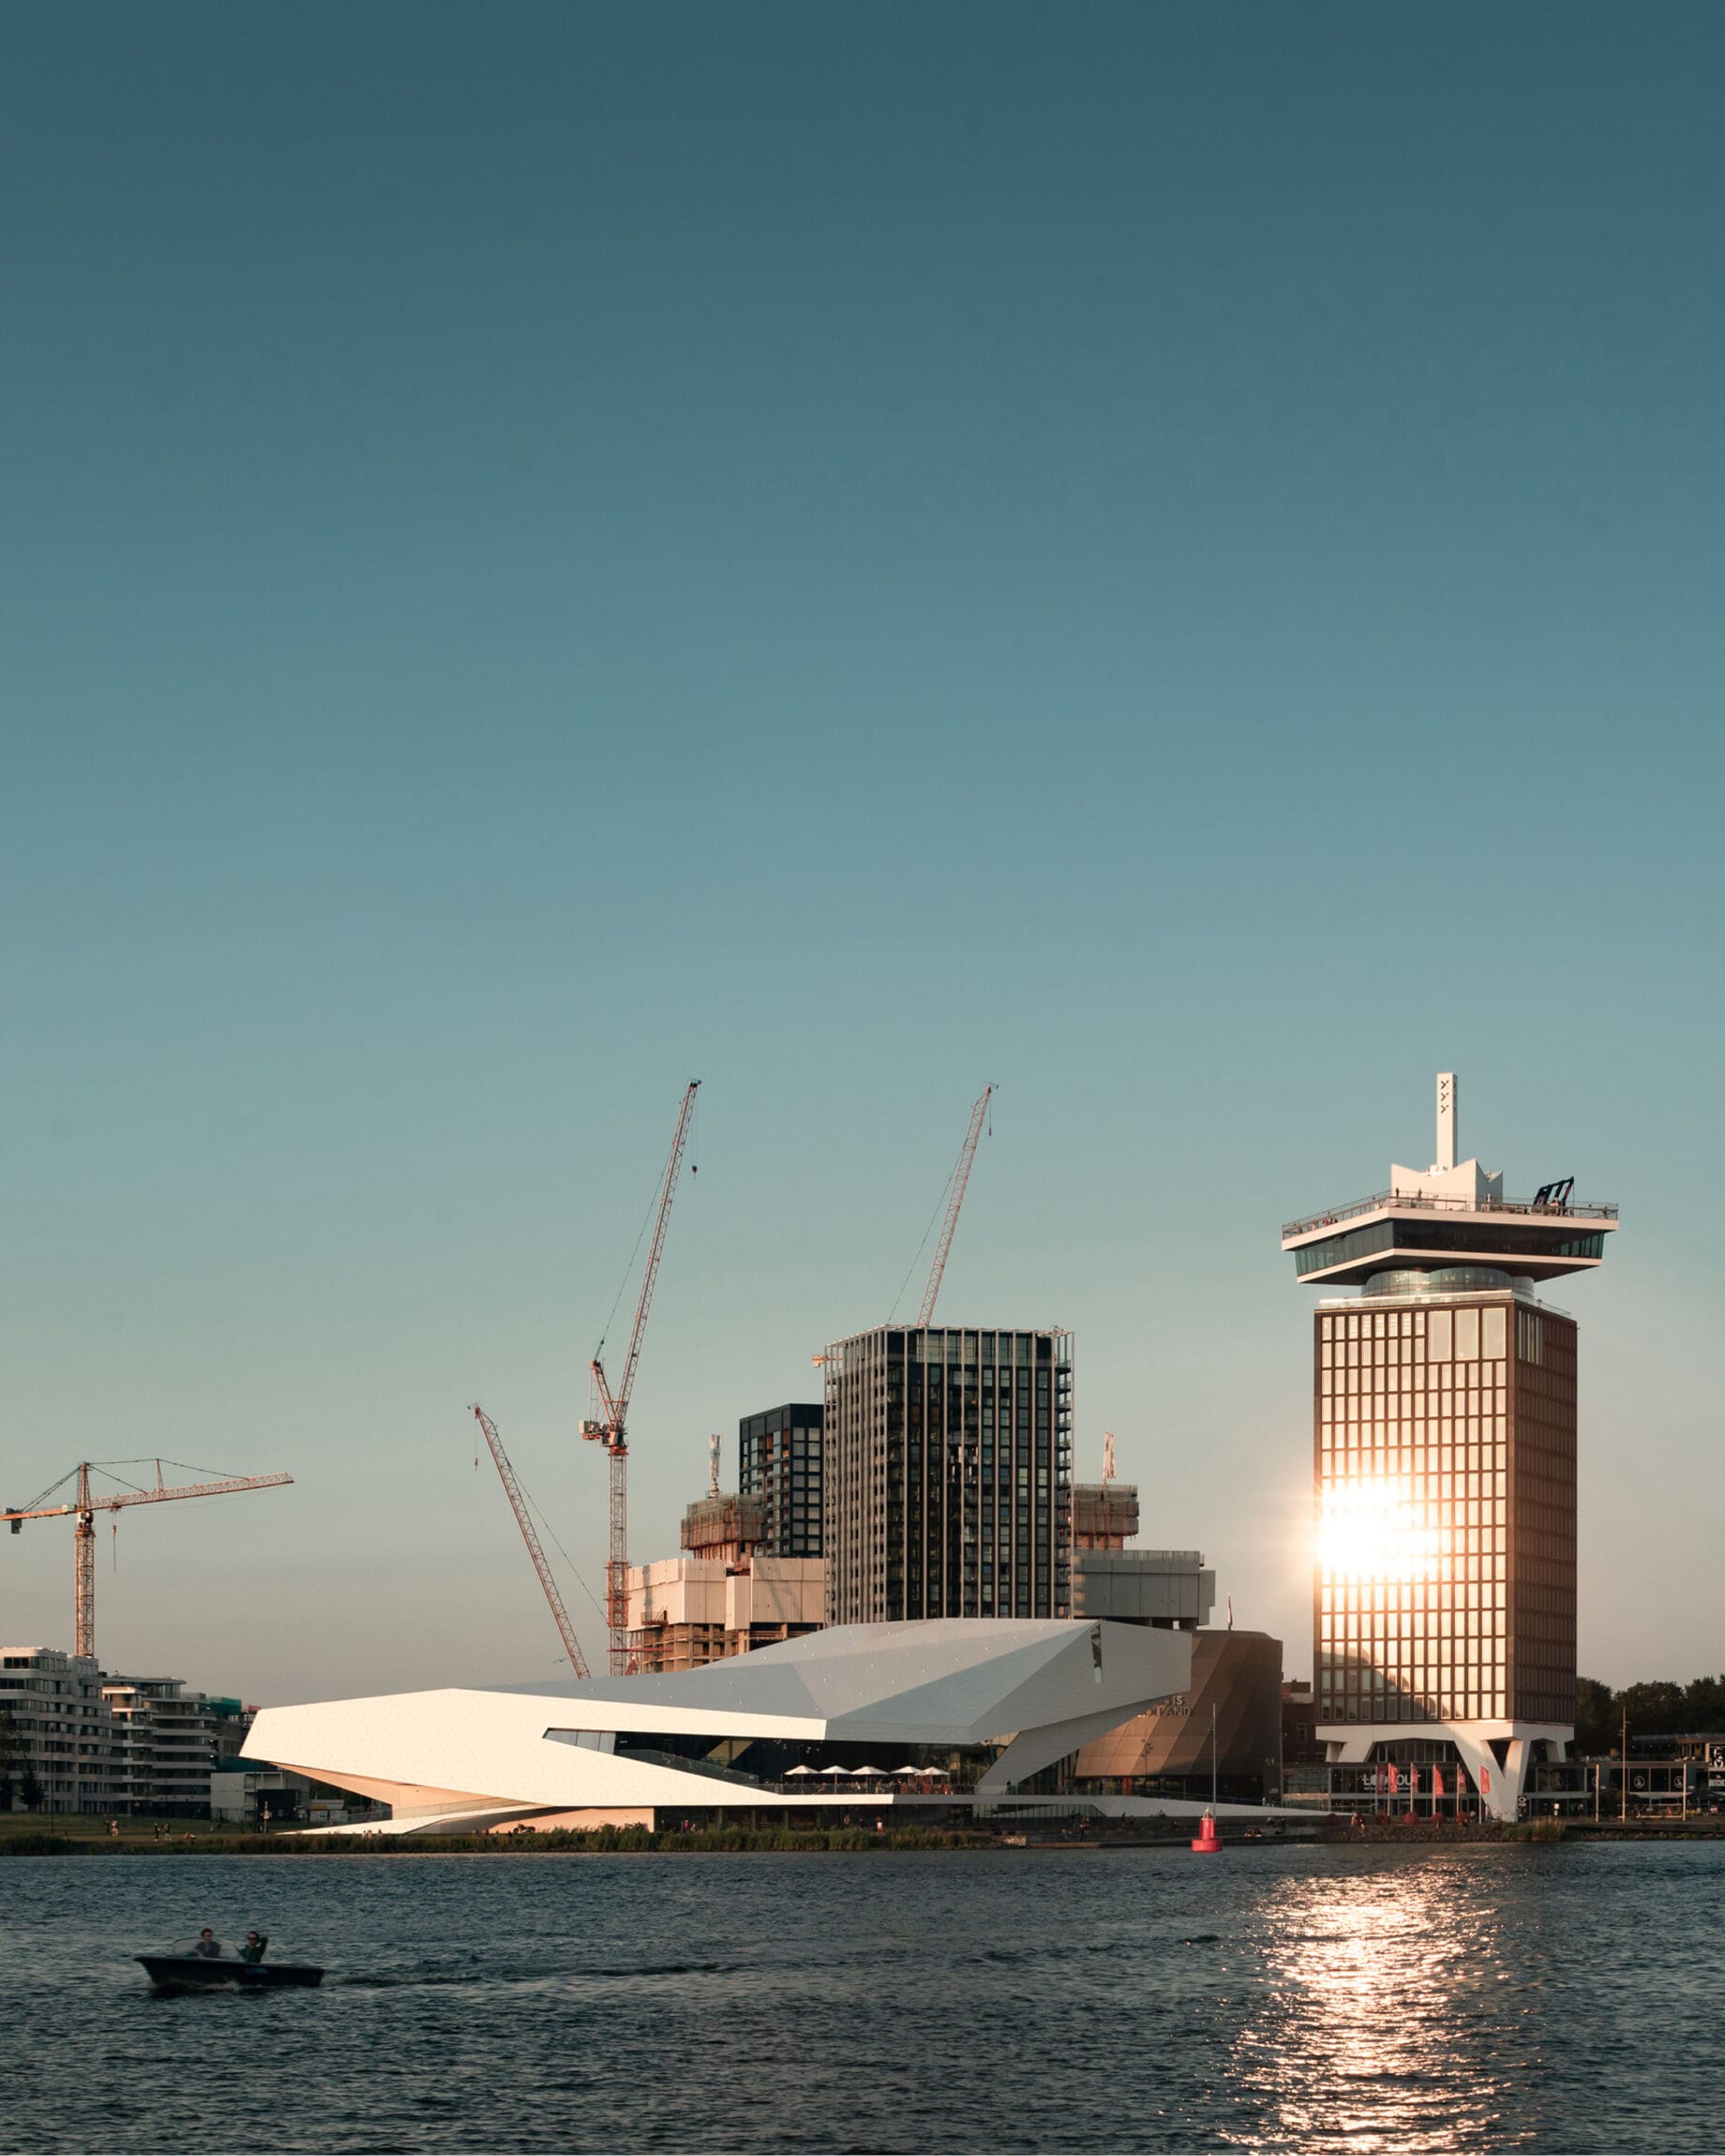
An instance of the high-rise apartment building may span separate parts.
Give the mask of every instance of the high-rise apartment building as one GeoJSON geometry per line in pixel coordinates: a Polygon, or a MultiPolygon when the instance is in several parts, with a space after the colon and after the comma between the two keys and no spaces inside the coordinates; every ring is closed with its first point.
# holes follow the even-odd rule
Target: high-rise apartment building
{"type": "Polygon", "coordinates": [[[101,1679],[101,1694],[112,1716],[125,1770],[127,1804],[132,1811],[155,1815],[208,1816],[211,1776],[220,1758],[240,1754],[253,1714],[238,1699],[188,1691],[184,1681],[176,1678],[138,1678],[116,1675],[101,1679]]]}
{"type": "Polygon", "coordinates": [[[129,1807],[121,1736],[103,1696],[101,1673],[95,1660],[38,1645],[0,1647],[0,1809],[24,1808],[67,1813],[110,1812],[129,1807]]]}
{"type": "Polygon", "coordinates": [[[825,1553],[829,1624],[952,1617],[1063,1618],[1071,1615],[1072,1367],[1071,1334],[1061,1330],[890,1326],[873,1328],[830,1346],[824,1359],[825,1553]]]}
{"type": "Polygon", "coordinates": [[[740,1466],[739,1491],[744,1496],[758,1496],[765,1505],[765,1522],[759,1547],[768,1554],[785,1557],[819,1557],[823,1551],[823,1410],[819,1404],[793,1403],[742,1418],[739,1427],[740,1466]]]}
{"type": "Polygon", "coordinates": [[[1450,1072],[1437,1079],[1437,1161],[1425,1172],[1392,1166],[1388,1191],[1286,1225],[1282,1237],[1303,1282],[1337,1291],[1319,1300],[1313,1328],[1313,1447],[1317,1537],[1313,1610],[1317,1737],[1332,1764],[1394,1766],[1402,1790],[1453,1795],[1461,1766],[1486,1811],[1512,1818],[1533,1761],[1562,1757],[1573,1735],[1576,1663],[1577,1324],[1537,1297],[1536,1283],[1598,1266],[1617,1208],[1572,1202],[1573,1177],[1545,1184],[1526,1202],[1505,1198],[1502,1175],[1456,1159],[1456,1084],[1450,1072]]]}

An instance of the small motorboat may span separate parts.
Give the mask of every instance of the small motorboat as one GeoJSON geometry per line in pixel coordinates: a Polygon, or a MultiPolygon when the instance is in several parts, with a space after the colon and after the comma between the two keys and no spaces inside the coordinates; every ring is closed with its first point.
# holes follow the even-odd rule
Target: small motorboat
{"type": "Polygon", "coordinates": [[[202,1989],[224,1986],[250,1989],[319,1985],[324,1973],[321,1966],[244,1961],[235,1956],[172,1954],[140,1954],[133,1957],[143,1966],[153,1984],[161,1989],[202,1989]]]}

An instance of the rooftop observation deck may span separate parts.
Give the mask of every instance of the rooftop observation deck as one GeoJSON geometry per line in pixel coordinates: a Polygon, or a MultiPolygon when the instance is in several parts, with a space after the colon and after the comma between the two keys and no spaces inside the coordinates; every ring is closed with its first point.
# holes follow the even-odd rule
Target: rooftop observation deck
{"type": "Polygon", "coordinates": [[[1615,1204],[1596,1205],[1497,1199],[1474,1200],[1459,1196],[1425,1196],[1390,1190],[1285,1223],[1281,1234],[1284,1247],[1312,1234],[1372,1215],[1389,1212],[1458,1215],[1472,1218],[1512,1216],[1543,1220],[1616,1222],[1619,1209],[1615,1204]]]}
{"type": "Polygon", "coordinates": [[[1284,1225],[1282,1248],[1293,1255],[1299,1279],[1308,1284],[1363,1285],[1376,1277],[1410,1271],[1431,1275],[1458,1267],[1480,1268],[1513,1279],[1542,1280],[1593,1268],[1602,1261],[1607,1235],[1618,1227],[1615,1205],[1582,1205],[1571,1201],[1567,1184],[1542,1187],[1530,1201],[1505,1200],[1476,1169],[1463,1189],[1392,1190],[1284,1225]]]}

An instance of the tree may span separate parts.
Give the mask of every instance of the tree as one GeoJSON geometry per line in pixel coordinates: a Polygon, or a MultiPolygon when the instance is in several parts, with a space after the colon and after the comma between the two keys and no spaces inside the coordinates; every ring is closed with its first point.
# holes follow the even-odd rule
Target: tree
{"type": "Polygon", "coordinates": [[[1684,1701],[1687,1732],[1709,1731],[1725,1732],[1725,1676],[1697,1677],[1685,1687],[1684,1701]]]}
{"type": "Polygon", "coordinates": [[[1576,1719],[1576,1744],[1582,1757],[1597,1757],[1609,1753],[1616,1743],[1619,1725],[1612,1689],[1600,1681],[1582,1676],[1577,1678],[1576,1719]]]}
{"type": "Polygon", "coordinates": [[[1614,1692],[1596,1679],[1577,1677],[1576,1746],[1583,1756],[1600,1756],[1616,1751],[1626,1712],[1631,1739],[1669,1737],[1698,1733],[1725,1733],[1725,1675],[1691,1679],[1686,1685],[1668,1681],[1645,1681],[1614,1692]]]}
{"type": "Polygon", "coordinates": [[[1616,1705],[1620,1716],[1627,1710],[1631,1735],[1654,1736],[1674,1735],[1687,1728],[1684,1687],[1668,1681],[1651,1681],[1631,1685],[1617,1696],[1616,1705]]]}
{"type": "Polygon", "coordinates": [[[27,1759],[23,1765],[21,1779],[21,1791],[25,1811],[34,1812],[41,1808],[45,1799],[45,1791],[33,1760],[27,1759]]]}

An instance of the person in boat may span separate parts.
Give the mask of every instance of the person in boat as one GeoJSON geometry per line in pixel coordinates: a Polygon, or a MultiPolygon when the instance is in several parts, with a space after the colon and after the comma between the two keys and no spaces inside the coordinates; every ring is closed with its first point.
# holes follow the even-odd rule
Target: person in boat
{"type": "Polygon", "coordinates": [[[245,1942],[239,1950],[241,1959],[248,1963],[255,1964],[262,1962],[268,1941],[266,1935],[261,1935],[255,1928],[247,1932],[245,1942]]]}
{"type": "Polygon", "coordinates": [[[221,1944],[216,1938],[211,1927],[203,1927],[197,1941],[191,1951],[194,1955],[204,1958],[219,1958],[223,1951],[221,1944]]]}

